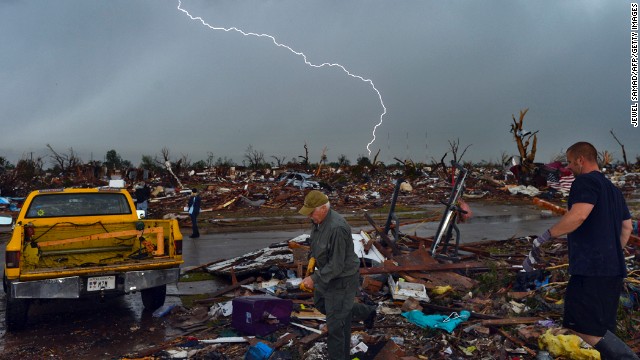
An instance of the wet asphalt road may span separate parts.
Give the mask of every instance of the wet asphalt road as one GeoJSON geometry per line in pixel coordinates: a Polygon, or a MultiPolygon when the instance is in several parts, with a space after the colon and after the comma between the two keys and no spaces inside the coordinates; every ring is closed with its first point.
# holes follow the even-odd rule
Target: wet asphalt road
{"type": "MultiPolygon", "coordinates": [[[[60,300],[35,303],[30,310],[27,330],[16,333],[7,333],[4,328],[4,293],[0,291],[0,359],[118,359],[125,354],[132,353],[160,344],[178,335],[165,318],[156,318],[144,310],[138,293],[99,302],[92,300],[60,300]]],[[[533,235],[543,231],[556,221],[557,217],[548,217],[538,208],[531,206],[496,206],[479,204],[472,206],[474,217],[469,223],[460,225],[463,243],[487,239],[505,239],[515,236],[533,235]]],[[[221,259],[228,259],[279,242],[287,240],[309,231],[308,226],[289,231],[253,232],[221,234],[204,234],[198,239],[189,239],[190,228],[181,229],[185,237],[183,247],[184,268],[202,265],[221,259]]],[[[179,294],[212,292],[226,283],[214,283],[205,286],[180,283],[178,287],[169,287],[166,304],[180,304],[179,294]]],[[[438,222],[413,224],[400,227],[403,233],[430,236],[436,233],[438,222]]],[[[0,257],[4,263],[4,245],[0,257]]]]}

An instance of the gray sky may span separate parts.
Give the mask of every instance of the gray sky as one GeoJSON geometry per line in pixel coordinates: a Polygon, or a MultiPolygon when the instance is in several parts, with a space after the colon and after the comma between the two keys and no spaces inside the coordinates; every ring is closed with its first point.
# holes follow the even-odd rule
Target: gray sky
{"type": "MultiPolygon", "coordinates": [[[[267,161],[273,156],[292,158],[303,154],[305,141],[315,163],[326,145],[329,162],[344,154],[354,163],[358,156],[368,155],[367,145],[384,109],[371,84],[351,76],[337,67],[310,68],[301,57],[265,37],[246,36],[234,31],[212,30],[178,9],[178,1],[84,0],[38,1],[0,0],[0,121],[2,137],[0,154],[15,164],[21,157],[49,155],[46,143],[63,153],[72,148],[83,160],[102,159],[111,148],[137,165],[143,155],[157,155],[166,146],[175,159],[187,154],[192,161],[207,159],[207,153],[241,162],[248,145],[264,153],[267,161]]],[[[558,1],[324,0],[264,0],[218,1],[184,0],[181,7],[212,26],[272,35],[276,41],[306,55],[310,64],[339,63],[351,73],[373,82],[387,110],[370,150],[387,164],[395,157],[423,161],[438,160],[449,148],[449,141],[460,139],[461,149],[472,143],[462,160],[496,161],[502,152],[518,154],[510,131],[511,115],[528,106],[525,128],[539,131],[537,162],[547,162],[577,140],[586,140],[622,159],[621,149],[610,134],[611,128],[623,143],[630,161],[640,154],[639,129],[630,126],[630,6],[628,1],[558,1]]]]}

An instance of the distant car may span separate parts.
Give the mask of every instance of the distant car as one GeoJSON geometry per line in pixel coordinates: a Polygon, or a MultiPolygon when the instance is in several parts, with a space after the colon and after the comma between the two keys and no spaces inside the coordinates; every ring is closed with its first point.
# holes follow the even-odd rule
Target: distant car
{"type": "Polygon", "coordinates": [[[278,182],[285,182],[285,186],[292,186],[301,189],[320,189],[321,187],[320,183],[313,180],[308,180],[313,176],[305,173],[293,172],[286,172],[281,174],[280,174],[276,180],[278,182]]]}

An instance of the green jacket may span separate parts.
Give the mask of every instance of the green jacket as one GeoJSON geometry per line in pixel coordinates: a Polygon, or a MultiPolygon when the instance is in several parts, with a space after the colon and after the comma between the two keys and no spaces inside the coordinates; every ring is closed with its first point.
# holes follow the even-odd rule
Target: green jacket
{"type": "Polygon", "coordinates": [[[359,271],[359,261],[354,249],[350,226],[342,216],[333,210],[331,208],[324,220],[321,224],[314,224],[313,228],[310,235],[311,251],[311,256],[315,257],[318,270],[311,275],[315,285],[326,288],[331,280],[353,275],[359,271]]]}

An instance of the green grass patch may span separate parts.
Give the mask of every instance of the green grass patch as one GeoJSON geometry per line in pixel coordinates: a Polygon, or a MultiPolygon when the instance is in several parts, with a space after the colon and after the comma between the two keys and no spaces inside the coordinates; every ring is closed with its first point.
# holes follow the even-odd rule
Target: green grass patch
{"type": "Polygon", "coordinates": [[[216,276],[205,271],[192,271],[194,272],[189,272],[180,277],[180,282],[194,282],[199,281],[214,280],[218,278],[216,276]]]}
{"type": "Polygon", "coordinates": [[[494,246],[496,247],[491,246],[493,247],[488,247],[487,250],[492,254],[508,254],[513,253],[513,249],[509,247],[503,246],[494,246]]]}
{"type": "Polygon", "coordinates": [[[497,271],[497,264],[493,262],[488,262],[489,271],[480,275],[477,279],[479,283],[476,290],[484,294],[495,294],[499,290],[507,286],[515,280],[515,276],[508,271],[497,271]]]}
{"type": "Polygon", "coordinates": [[[188,308],[192,308],[199,304],[194,303],[198,300],[201,300],[209,298],[209,295],[205,294],[196,294],[194,295],[186,295],[180,296],[180,298],[184,307],[188,308]]]}

